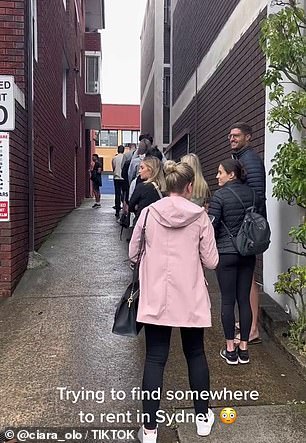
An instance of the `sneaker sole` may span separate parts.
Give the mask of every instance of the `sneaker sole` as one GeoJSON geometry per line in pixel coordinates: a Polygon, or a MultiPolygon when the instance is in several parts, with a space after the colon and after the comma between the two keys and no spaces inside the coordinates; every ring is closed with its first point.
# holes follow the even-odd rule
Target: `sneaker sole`
{"type": "Polygon", "coordinates": [[[247,364],[251,361],[249,359],[247,360],[241,360],[238,355],[238,362],[241,364],[247,364]]]}
{"type": "Polygon", "coordinates": [[[233,365],[237,365],[238,363],[238,359],[234,362],[233,362],[229,360],[223,355],[222,355],[220,351],[220,355],[222,359],[223,359],[228,363],[226,364],[233,365]]]}

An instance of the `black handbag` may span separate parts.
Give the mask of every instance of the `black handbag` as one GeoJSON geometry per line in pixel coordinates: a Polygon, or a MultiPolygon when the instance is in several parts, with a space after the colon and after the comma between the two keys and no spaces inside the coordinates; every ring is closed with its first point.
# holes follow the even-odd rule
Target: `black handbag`
{"type": "Polygon", "coordinates": [[[149,211],[148,209],[147,211],[142,229],[137,256],[137,258],[133,272],[133,279],[126,289],[117,306],[112,329],[112,333],[119,335],[133,337],[137,336],[142,327],[142,324],[136,321],[140,291],[139,288],[139,268],[142,255],[144,251],[145,243],[145,236],[146,224],[149,211]]]}

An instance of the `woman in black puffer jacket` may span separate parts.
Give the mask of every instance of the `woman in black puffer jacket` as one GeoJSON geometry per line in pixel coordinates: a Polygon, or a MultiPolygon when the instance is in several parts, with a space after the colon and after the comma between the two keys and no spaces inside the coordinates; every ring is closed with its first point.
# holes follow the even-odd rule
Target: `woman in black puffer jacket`
{"type": "Polygon", "coordinates": [[[209,214],[214,226],[219,257],[219,264],[216,271],[222,297],[221,316],[226,342],[226,348],[220,351],[221,357],[225,359],[228,364],[249,363],[249,357],[247,348],[252,319],[252,316],[249,297],[256,256],[241,256],[236,249],[233,240],[230,236],[236,237],[245,215],[245,208],[258,205],[258,198],[253,190],[241,181],[243,177],[243,171],[239,161],[232,159],[226,159],[219,166],[217,175],[218,183],[221,188],[215,192],[211,200],[209,208],[209,214]],[[238,304],[241,334],[241,339],[238,349],[234,346],[235,323],[234,309],[236,300],[238,304]],[[232,191],[236,193],[243,202],[244,208],[236,195],[232,191]]]}

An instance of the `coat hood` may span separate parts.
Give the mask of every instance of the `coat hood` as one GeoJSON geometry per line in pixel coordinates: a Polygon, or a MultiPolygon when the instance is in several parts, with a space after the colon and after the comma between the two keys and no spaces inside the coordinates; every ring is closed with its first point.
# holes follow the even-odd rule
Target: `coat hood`
{"type": "Polygon", "coordinates": [[[200,207],[183,197],[179,196],[172,196],[170,197],[166,197],[150,205],[150,213],[158,223],[166,227],[171,228],[179,228],[187,226],[199,218],[203,213],[205,211],[204,208],[200,207]]]}

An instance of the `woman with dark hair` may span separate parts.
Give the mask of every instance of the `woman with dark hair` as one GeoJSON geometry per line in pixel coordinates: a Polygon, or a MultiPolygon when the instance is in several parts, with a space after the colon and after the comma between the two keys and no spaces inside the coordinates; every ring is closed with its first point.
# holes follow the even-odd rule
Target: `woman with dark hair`
{"type": "Polygon", "coordinates": [[[143,443],[157,443],[157,413],[160,401],[151,394],[157,390],[161,391],[163,383],[163,375],[169,352],[172,327],[180,327],[183,351],[187,362],[190,386],[195,395],[194,399],[195,413],[194,419],[198,436],[208,436],[214,422],[214,414],[208,407],[208,397],[202,399],[201,394],[204,390],[209,392],[209,372],[203,345],[204,327],[211,327],[210,300],[203,273],[203,266],[213,270],[218,262],[218,255],[212,226],[205,210],[190,202],[194,177],[194,173],[191,167],[185,163],[166,162],[164,167],[168,196],[152,204],[142,212],[136,224],[130,244],[129,253],[131,260],[137,255],[143,225],[146,218],[145,246],[140,265],[139,279],[140,283],[140,295],[137,321],[144,324],[146,343],[146,356],[142,386],[143,392],[150,393],[143,398],[144,425],[139,429],[138,438],[143,443]]]}
{"type": "Polygon", "coordinates": [[[250,303],[250,291],[256,256],[241,256],[235,247],[235,240],[245,215],[245,209],[254,205],[258,207],[258,199],[255,192],[248,186],[242,183],[243,177],[243,170],[238,160],[228,159],[221,162],[218,169],[217,177],[220,189],[215,192],[211,200],[208,213],[213,221],[219,255],[219,264],[216,270],[221,293],[221,316],[226,342],[226,347],[220,351],[221,357],[225,359],[228,364],[249,363],[248,342],[252,319],[250,303]],[[234,310],[236,301],[238,305],[241,333],[241,340],[237,349],[234,344],[235,330],[235,321],[234,310]]]}

